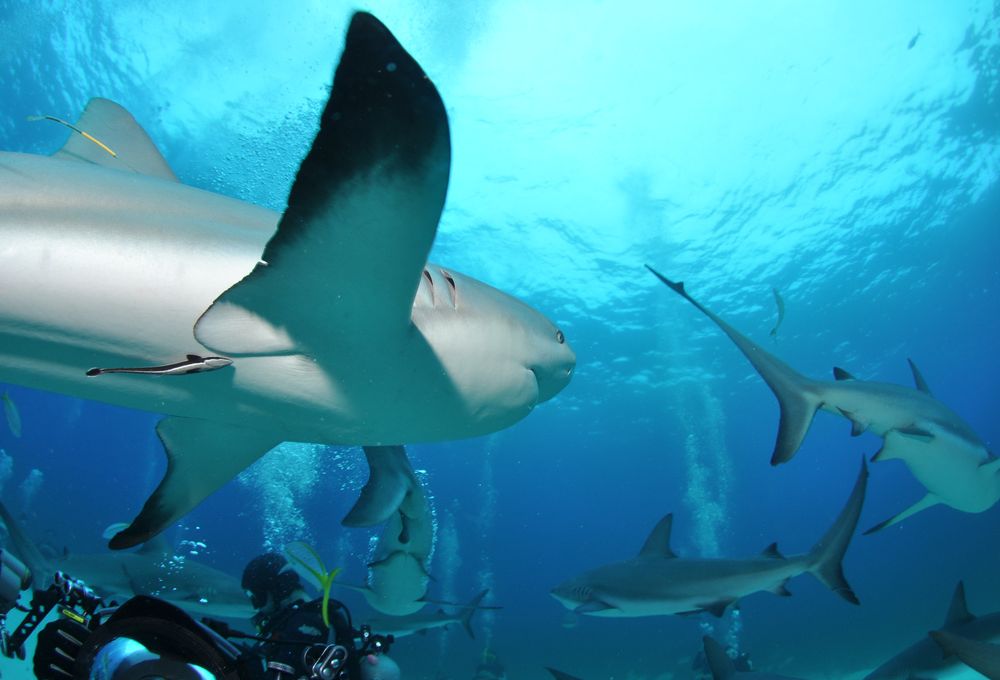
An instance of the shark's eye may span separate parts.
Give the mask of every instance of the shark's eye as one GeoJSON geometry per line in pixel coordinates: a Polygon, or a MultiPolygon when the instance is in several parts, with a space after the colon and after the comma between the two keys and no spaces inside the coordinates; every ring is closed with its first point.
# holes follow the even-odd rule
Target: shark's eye
{"type": "Polygon", "coordinates": [[[564,344],[565,342],[565,337],[562,331],[561,330],[557,330],[556,335],[556,339],[559,344],[564,344]]]}

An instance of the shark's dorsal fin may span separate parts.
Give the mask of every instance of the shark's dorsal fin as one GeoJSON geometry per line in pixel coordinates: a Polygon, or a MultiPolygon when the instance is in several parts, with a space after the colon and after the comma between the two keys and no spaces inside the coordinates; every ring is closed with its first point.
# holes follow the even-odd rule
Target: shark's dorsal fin
{"type": "Polygon", "coordinates": [[[918,368],[911,358],[907,359],[912,373],[916,388],[920,391],[925,393],[931,396],[931,391],[918,368]]]}
{"type": "Polygon", "coordinates": [[[671,512],[661,519],[654,528],[647,538],[639,553],[639,557],[674,558],[677,556],[670,547],[670,539],[672,528],[672,522],[673,516],[671,512]]]}
{"type": "Polygon", "coordinates": [[[128,172],[132,172],[177,182],[177,178],[147,133],[127,110],[111,100],[93,97],[88,103],[76,125],[66,144],[53,154],[54,158],[90,163],[128,172]]]}
{"type": "Polygon", "coordinates": [[[377,356],[404,339],[411,330],[412,309],[444,203],[450,168],[450,139],[446,112],[437,90],[421,68],[377,19],[360,11],[353,18],[318,133],[306,158],[302,162],[288,198],[288,205],[259,262],[249,274],[218,297],[196,324],[195,334],[200,343],[226,356],[289,352],[309,354],[321,362],[344,359],[329,341],[331,328],[342,328],[342,340],[351,350],[377,356]]]}
{"type": "Polygon", "coordinates": [[[845,370],[839,367],[834,367],[833,372],[835,380],[839,381],[854,380],[856,379],[852,374],[845,370]]]}
{"type": "Polygon", "coordinates": [[[947,628],[953,626],[963,624],[973,620],[976,617],[970,613],[968,609],[963,581],[959,581],[956,586],[943,627],[947,628]]]}
{"type": "Polygon", "coordinates": [[[777,559],[785,559],[784,555],[782,555],[778,549],[777,543],[775,542],[769,545],[761,552],[761,556],[777,559]]]}

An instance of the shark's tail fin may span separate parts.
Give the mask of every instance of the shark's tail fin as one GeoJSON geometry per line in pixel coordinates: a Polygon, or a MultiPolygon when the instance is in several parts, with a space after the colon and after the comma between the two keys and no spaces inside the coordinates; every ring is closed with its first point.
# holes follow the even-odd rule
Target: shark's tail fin
{"type": "Polygon", "coordinates": [[[488,593],[490,589],[484,589],[464,606],[465,611],[462,615],[460,621],[470,638],[475,639],[475,635],[471,625],[473,617],[480,608],[479,606],[481,602],[488,593]]]}
{"type": "Polygon", "coordinates": [[[842,566],[842,561],[856,528],[864,502],[868,475],[867,467],[863,459],[861,469],[851,494],[843,509],[831,527],[809,553],[810,571],[823,583],[834,592],[849,602],[859,605],[859,600],[844,577],[842,566]]]}
{"type": "Polygon", "coordinates": [[[817,382],[800,374],[775,356],[765,350],[688,294],[682,282],[670,280],[646,264],[648,269],[668,287],[689,302],[718,326],[747,358],[775,395],[780,405],[780,422],[774,450],[771,459],[771,464],[775,465],[789,461],[794,456],[811,425],[815,413],[821,404],[817,391],[817,382]]]}

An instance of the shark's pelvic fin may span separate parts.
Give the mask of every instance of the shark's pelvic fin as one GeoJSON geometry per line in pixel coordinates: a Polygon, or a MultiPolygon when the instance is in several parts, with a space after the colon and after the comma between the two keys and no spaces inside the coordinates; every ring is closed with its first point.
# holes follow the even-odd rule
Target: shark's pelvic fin
{"type": "Polygon", "coordinates": [[[711,672],[713,680],[729,680],[736,677],[737,671],[734,662],[728,655],[722,645],[713,638],[709,636],[704,636],[703,641],[705,656],[711,672]]]}
{"type": "Polygon", "coordinates": [[[828,531],[812,549],[808,555],[811,565],[810,570],[821,582],[834,592],[852,604],[859,604],[859,600],[844,576],[842,568],[842,561],[857,525],[864,502],[868,476],[867,467],[863,459],[861,468],[851,494],[842,511],[828,531]]]}
{"type": "Polygon", "coordinates": [[[976,618],[968,609],[964,585],[964,581],[959,581],[956,586],[943,626],[945,628],[964,624],[969,622],[976,618]]]}
{"type": "Polygon", "coordinates": [[[196,324],[196,339],[217,351],[236,355],[274,352],[275,329],[283,329],[294,347],[316,358],[337,349],[328,346],[329,333],[320,331],[343,324],[345,341],[372,352],[410,329],[412,306],[443,207],[450,169],[450,144],[446,111],[435,87],[416,62],[377,19],[361,11],[354,15],[319,131],[298,172],[279,226],[253,271],[220,296],[196,324]]]}
{"type": "Polygon", "coordinates": [[[175,175],[149,136],[126,109],[111,100],[93,97],[88,103],[75,127],[92,138],[73,132],[64,146],[53,154],[54,158],[90,163],[128,172],[133,172],[172,181],[178,181],[175,175]],[[108,153],[109,148],[114,154],[108,153]]]}
{"type": "Polygon", "coordinates": [[[675,558],[676,554],[672,550],[670,546],[670,540],[672,529],[672,524],[673,516],[671,512],[660,520],[649,535],[638,554],[639,557],[667,558],[675,558]]]}
{"type": "Polygon", "coordinates": [[[908,358],[907,360],[911,370],[916,388],[920,391],[930,395],[932,394],[924,378],[913,360],[908,358]]]}
{"type": "Polygon", "coordinates": [[[859,436],[867,430],[868,424],[863,422],[853,413],[840,408],[837,410],[852,423],[851,437],[859,436]]]}
{"type": "Polygon", "coordinates": [[[724,615],[727,608],[738,600],[734,599],[724,599],[719,601],[702,604],[699,604],[699,611],[707,612],[720,619],[724,615]]]}
{"type": "MultiPolygon", "coordinates": [[[[419,483],[413,471],[403,446],[366,446],[364,451],[369,467],[369,479],[361,491],[359,499],[342,521],[342,525],[349,527],[370,527],[386,521],[396,512],[405,510],[404,505],[407,498],[415,489],[419,491],[419,483]]],[[[400,542],[408,542],[408,535],[403,539],[402,532],[407,533],[408,522],[403,521],[400,542]]]]}
{"type": "Polygon", "coordinates": [[[114,549],[128,548],[148,541],[182,516],[252,463],[282,441],[280,436],[256,430],[192,418],[166,417],[157,426],[157,433],[166,451],[167,465],[165,476],[130,526],[112,538],[108,546],[114,549]]]}
{"type": "Polygon", "coordinates": [[[931,493],[927,493],[921,500],[899,513],[870,528],[864,532],[864,535],[869,535],[875,533],[900,522],[921,511],[934,506],[940,504],[941,500],[931,493]]]}

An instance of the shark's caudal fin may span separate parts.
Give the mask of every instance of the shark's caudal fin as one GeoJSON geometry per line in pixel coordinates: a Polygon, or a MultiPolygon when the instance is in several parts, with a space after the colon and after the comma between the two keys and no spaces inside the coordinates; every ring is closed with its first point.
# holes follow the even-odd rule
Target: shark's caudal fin
{"type": "Polygon", "coordinates": [[[369,14],[357,12],[352,19],[317,136],[298,172],[277,230],[253,271],[221,295],[196,323],[195,336],[202,344],[226,356],[299,353],[341,362],[345,357],[327,357],[329,329],[344,326],[365,340],[357,349],[377,353],[390,338],[400,338],[410,331],[413,303],[436,232],[447,189],[450,166],[450,142],[446,109],[433,83],[383,24],[369,14]]]}
{"type": "Polygon", "coordinates": [[[713,638],[709,636],[704,636],[703,641],[705,656],[711,672],[713,680],[728,680],[736,675],[737,671],[734,662],[728,655],[722,645],[713,638]]]}
{"type": "MultiPolygon", "coordinates": [[[[403,510],[405,519],[405,501],[415,490],[419,490],[419,485],[403,446],[371,446],[363,448],[369,467],[369,479],[361,491],[359,499],[342,521],[343,525],[349,527],[370,527],[388,520],[393,513],[403,510]]],[[[406,543],[407,524],[404,520],[400,541],[406,543]]]]}
{"type": "Polygon", "coordinates": [[[479,605],[488,593],[490,589],[484,589],[465,605],[465,611],[462,615],[460,621],[470,638],[475,639],[475,635],[471,625],[473,617],[480,608],[479,605]]]}
{"type": "Polygon", "coordinates": [[[92,98],[75,126],[68,126],[74,131],[64,146],[53,154],[54,158],[95,164],[128,172],[133,172],[177,182],[175,175],[146,132],[126,109],[114,102],[103,98],[92,98]]]}
{"type": "Polygon", "coordinates": [[[41,554],[34,542],[29,539],[17,521],[10,514],[6,507],[0,502],[0,517],[7,529],[15,553],[30,571],[33,585],[37,589],[44,589],[50,585],[55,571],[54,565],[41,554]]]}
{"type": "Polygon", "coordinates": [[[814,416],[821,403],[813,387],[815,382],[803,376],[742,334],[721,318],[703,306],[687,293],[683,283],[670,280],[646,264],[649,270],[667,286],[688,301],[718,326],[747,358],[775,395],[780,405],[780,424],[771,461],[772,465],[787,462],[794,456],[811,425],[814,416]]]}
{"type": "Polygon", "coordinates": [[[282,441],[282,437],[260,431],[192,418],[166,417],[157,426],[157,433],[167,454],[167,469],[163,479],[128,528],[116,534],[108,544],[111,549],[129,548],[148,541],[192,509],[257,459],[282,441]]]}
{"type": "Polygon", "coordinates": [[[546,667],[546,670],[552,675],[555,680],[581,680],[576,677],[550,667],[546,667]]]}
{"type": "Polygon", "coordinates": [[[859,605],[859,600],[844,577],[842,566],[842,561],[856,528],[865,499],[868,472],[866,464],[862,461],[861,468],[852,492],[842,511],[828,531],[812,549],[808,556],[811,564],[810,571],[825,585],[848,602],[859,605]]]}

